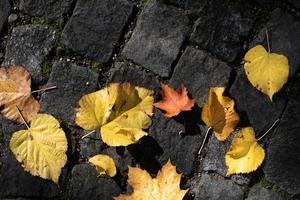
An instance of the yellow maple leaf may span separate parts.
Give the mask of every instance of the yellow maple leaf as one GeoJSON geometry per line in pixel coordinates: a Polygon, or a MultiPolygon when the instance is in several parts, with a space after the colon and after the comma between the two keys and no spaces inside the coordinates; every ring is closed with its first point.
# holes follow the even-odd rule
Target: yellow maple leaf
{"type": "Polygon", "coordinates": [[[14,133],[10,141],[9,145],[11,150],[24,169],[34,176],[39,176],[42,178],[51,180],[57,184],[62,168],[65,164],[67,160],[67,154],[66,156],[67,146],[67,140],[64,131],[60,127],[59,123],[53,116],[46,114],[37,114],[32,119],[30,128],[27,130],[21,130],[14,133]]]}
{"type": "Polygon", "coordinates": [[[129,83],[114,83],[101,90],[84,96],[80,100],[76,115],[76,123],[78,125],[86,130],[93,130],[100,128],[102,140],[107,144],[111,146],[126,146],[137,142],[139,139],[148,134],[143,129],[149,128],[152,122],[150,117],[153,111],[153,91],[140,87],[135,87],[129,83]]]}
{"type": "Polygon", "coordinates": [[[234,107],[234,101],[228,97],[222,95],[225,89],[224,87],[213,87],[215,88],[210,88],[209,93],[208,101],[207,101],[202,110],[202,114],[201,115],[202,119],[206,125],[207,127],[211,127],[214,130],[216,138],[221,141],[224,141],[230,134],[234,129],[239,122],[239,117],[237,113],[235,112],[234,107]]]}
{"type": "Polygon", "coordinates": [[[180,187],[181,174],[177,174],[176,169],[169,160],[162,168],[158,173],[157,177],[153,178],[144,170],[137,168],[129,167],[128,178],[128,183],[132,186],[133,190],[132,194],[126,195],[122,195],[113,198],[116,200],[182,200],[188,190],[181,190],[180,187]]]}
{"type": "Polygon", "coordinates": [[[281,89],[288,79],[289,69],[288,59],[283,55],[278,54],[274,53],[268,53],[262,45],[257,45],[248,51],[245,56],[245,62],[244,66],[248,79],[253,86],[268,96],[272,100],[273,95],[281,89]]]}
{"type": "Polygon", "coordinates": [[[265,153],[264,150],[257,142],[254,131],[252,127],[248,127],[241,129],[236,135],[233,140],[229,151],[226,153],[225,157],[225,161],[228,168],[227,175],[228,176],[232,174],[244,173],[248,173],[256,170],[262,163],[265,157],[265,153]]]}
{"type": "Polygon", "coordinates": [[[113,177],[115,176],[117,171],[116,168],[115,164],[112,158],[106,155],[103,155],[99,154],[94,156],[90,158],[89,157],[89,162],[93,164],[96,168],[96,169],[100,176],[101,175],[107,175],[111,177],[113,177]]]}
{"type": "Polygon", "coordinates": [[[37,114],[40,108],[40,105],[34,98],[31,94],[31,82],[30,75],[23,67],[15,66],[9,67],[1,67],[0,70],[0,111],[3,116],[10,120],[18,122],[23,123],[22,119],[18,113],[17,106],[22,112],[24,117],[27,122],[31,121],[32,117],[37,114]]]}

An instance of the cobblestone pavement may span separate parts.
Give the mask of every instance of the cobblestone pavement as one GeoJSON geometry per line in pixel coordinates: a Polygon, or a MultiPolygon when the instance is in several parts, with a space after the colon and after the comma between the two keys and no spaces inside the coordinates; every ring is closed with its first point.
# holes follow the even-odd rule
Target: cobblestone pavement
{"type": "Polygon", "coordinates": [[[265,200],[300,199],[300,74],[300,0],[253,0],[249,1],[237,0],[116,0],[0,0],[0,62],[1,66],[22,65],[31,73],[34,89],[49,85],[55,85],[59,88],[37,96],[41,105],[41,112],[50,113],[60,120],[68,140],[68,161],[61,175],[59,185],[35,177],[24,171],[9,149],[8,144],[13,132],[23,127],[0,118],[0,199],[19,200],[48,199],[109,200],[127,190],[126,180],[128,165],[138,165],[154,175],[169,158],[183,175],[182,188],[190,188],[185,200],[265,200]],[[275,130],[261,143],[266,150],[266,159],[263,164],[256,172],[246,175],[236,175],[226,178],[226,167],[224,163],[224,155],[230,145],[230,140],[221,144],[214,137],[210,137],[201,155],[197,155],[206,130],[206,126],[194,127],[200,120],[200,111],[196,110],[187,123],[174,118],[166,119],[160,110],[155,110],[152,125],[149,130],[149,136],[145,137],[136,145],[125,148],[111,148],[102,143],[99,133],[95,133],[88,138],[79,139],[85,132],[74,123],[75,109],[81,96],[94,91],[112,82],[128,82],[155,90],[157,99],[161,80],[177,88],[183,82],[197,102],[198,106],[202,107],[207,98],[208,88],[214,86],[225,86],[228,95],[235,99],[237,109],[241,117],[241,126],[252,125],[258,137],[267,130],[277,118],[282,118],[275,130]],[[245,75],[241,62],[246,50],[257,44],[266,44],[266,28],[269,33],[272,52],[278,52],[288,56],[290,67],[290,75],[288,83],[271,101],[251,86],[245,75]],[[98,153],[110,155],[115,161],[119,172],[115,178],[97,177],[95,169],[87,163],[87,158],[98,153]]]}

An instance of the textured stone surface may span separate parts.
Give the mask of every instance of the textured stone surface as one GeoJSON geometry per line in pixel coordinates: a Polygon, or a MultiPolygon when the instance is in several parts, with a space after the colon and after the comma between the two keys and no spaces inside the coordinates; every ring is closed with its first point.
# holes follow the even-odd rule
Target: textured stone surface
{"type": "Polygon", "coordinates": [[[75,166],[72,171],[72,178],[70,181],[69,195],[69,199],[76,200],[87,200],[85,199],[94,200],[111,200],[113,196],[118,196],[121,192],[119,187],[113,179],[104,177],[99,177],[94,167],[88,164],[81,164],[75,166]]]}
{"type": "Polygon", "coordinates": [[[58,20],[62,20],[63,16],[67,14],[70,10],[73,2],[73,0],[21,0],[20,3],[20,10],[32,16],[42,17],[50,19],[58,20]]]}
{"type": "MultiPolygon", "coordinates": [[[[288,59],[290,67],[290,76],[295,76],[297,70],[300,65],[300,39],[299,41],[300,35],[300,21],[296,19],[292,16],[288,14],[283,13],[280,9],[276,9],[272,14],[270,21],[268,22],[266,26],[268,30],[270,40],[270,44],[271,52],[285,55],[288,59]]],[[[258,44],[264,44],[265,47],[267,47],[266,32],[265,28],[260,31],[257,37],[253,42],[251,46],[258,44]]]]}
{"type": "MultiPolygon", "coordinates": [[[[224,142],[218,141],[214,135],[214,134],[211,136],[207,144],[207,152],[203,161],[203,167],[202,165],[204,171],[213,172],[215,172],[224,177],[226,177],[227,170],[227,166],[225,164],[225,156],[230,147],[232,138],[233,138],[234,133],[232,133],[232,135],[224,142]]],[[[240,185],[247,185],[250,183],[251,179],[250,175],[234,175],[230,176],[231,180],[240,185]]]]}
{"type": "Polygon", "coordinates": [[[245,188],[240,186],[236,184],[230,180],[226,179],[219,175],[212,173],[208,174],[204,173],[202,173],[201,179],[200,181],[198,193],[195,194],[195,200],[209,199],[210,200],[242,200],[244,195],[245,189],[245,188]]]}
{"type": "Polygon", "coordinates": [[[175,68],[175,70],[170,80],[170,84],[176,89],[182,83],[186,86],[193,97],[197,99],[197,102],[201,108],[206,101],[208,96],[208,92],[210,87],[224,86],[226,87],[229,81],[231,69],[227,64],[216,59],[212,57],[205,52],[191,47],[187,47],[175,68]]]}
{"type": "MultiPolygon", "coordinates": [[[[151,172],[155,173],[170,159],[174,165],[176,165],[178,170],[186,175],[190,175],[192,171],[193,164],[197,156],[197,153],[200,147],[200,144],[202,140],[199,129],[195,128],[189,130],[183,124],[183,122],[178,122],[172,118],[165,118],[161,112],[161,111],[156,110],[154,114],[153,124],[150,128],[148,137],[144,137],[138,145],[132,146],[129,150],[133,155],[138,162],[145,168],[151,172]]],[[[193,121],[189,117],[189,122],[193,121]]]]}
{"type": "Polygon", "coordinates": [[[108,81],[107,80],[108,83],[113,82],[129,82],[137,86],[140,86],[157,91],[159,90],[160,84],[158,80],[152,73],[146,72],[140,67],[134,66],[135,65],[129,66],[125,63],[121,62],[117,62],[114,66],[110,71],[110,75],[108,81]]]}
{"type": "Polygon", "coordinates": [[[280,195],[272,191],[262,187],[261,185],[257,184],[251,188],[247,198],[245,199],[248,200],[285,200],[280,195]]]}
{"type": "Polygon", "coordinates": [[[2,126],[4,137],[4,149],[1,149],[1,154],[3,155],[2,166],[0,176],[0,198],[13,197],[36,198],[40,199],[45,198],[53,198],[59,194],[59,189],[57,185],[53,183],[31,175],[22,168],[20,163],[15,159],[15,157],[9,148],[9,142],[11,137],[14,132],[25,128],[24,126],[20,126],[8,121],[4,119],[2,121],[2,126]]]}
{"type": "Polygon", "coordinates": [[[288,0],[288,2],[292,4],[292,5],[296,7],[296,9],[299,9],[300,11],[300,1],[296,0],[288,0]]]}
{"type": "Polygon", "coordinates": [[[297,82],[294,86],[295,89],[291,92],[290,99],[286,109],[278,126],[273,134],[269,145],[267,149],[265,165],[264,166],[264,170],[266,177],[270,182],[274,183],[281,188],[291,194],[300,194],[300,175],[299,171],[300,167],[300,123],[299,125],[300,117],[300,112],[299,114],[300,107],[299,103],[300,99],[300,82],[298,79],[297,82]]]}
{"type": "Polygon", "coordinates": [[[182,12],[175,8],[166,6],[166,5],[156,2],[156,0],[149,0],[140,17],[137,23],[137,25],[130,40],[126,45],[122,53],[127,58],[128,58],[163,77],[169,77],[172,68],[172,64],[176,59],[186,37],[189,32],[189,20],[182,12]]]}
{"type": "Polygon", "coordinates": [[[24,67],[28,70],[32,77],[34,82],[40,83],[43,79],[42,68],[42,64],[46,57],[50,52],[54,46],[55,42],[55,30],[47,26],[43,25],[25,25],[14,28],[9,39],[7,43],[6,50],[5,59],[2,64],[3,66],[16,65],[20,65],[24,67]]]}
{"type": "Polygon", "coordinates": [[[269,97],[259,91],[251,85],[246,76],[244,70],[240,70],[237,77],[232,86],[229,92],[232,97],[234,98],[238,112],[241,114],[241,123],[248,125],[251,124],[254,128],[257,136],[262,135],[281,115],[286,104],[286,100],[285,95],[281,93],[275,94],[272,101],[270,101],[269,97]]]}
{"type": "Polygon", "coordinates": [[[75,52],[86,56],[92,59],[96,59],[104,63],[108,62],[112,55],[113,51],[117,44],[133,10],[133,4],[125,0],[88,0],[90,1],[82,0],[78,0],[72,16],[65,27],[62,34],[62,42],[69,48],[75,52]]]}
{"type": "Polygon", "coordinates": [[[10,12],[11,7],[10,2],[9,0],[2,0],[0,6],[0,33],[2,30],[3,26],[6,22],[10,12]]]}
{"type": "Polygon", "coordinates": [[[200,16],[196,22],[193,28],[193,32],[191,36],[191,42],[198,45],[202,48],[206,49],[212,52],[221,58],[227,61],[232,62],[238,55],[241,51],[244,43],[247,39],[249,35],[253,25],[254,21],[251,17],[247,8],[246,3],[240,5],[236,3],[230,4],[224,1],[211,1],[210,6],[207,12],[207,15],[200,16]]]}
{"type": "Polygon", "coordinates": [[[57,86],[58,89],[51,90],[44,93],[41,98],[41,112],[45,112],[53,115],[58,119],[62,120],[66,123],[71,124],[75,124],[74,120],[75,118],[75,108],[78,107],[78,102],[80,98],[84,95],[95,91],[97,87],[98,79],[98,75],[87,68],[77,66],[74,64],[66,62],[58,62],[53,65],[51,74],[47,84],[49,86],[57,86]]]}

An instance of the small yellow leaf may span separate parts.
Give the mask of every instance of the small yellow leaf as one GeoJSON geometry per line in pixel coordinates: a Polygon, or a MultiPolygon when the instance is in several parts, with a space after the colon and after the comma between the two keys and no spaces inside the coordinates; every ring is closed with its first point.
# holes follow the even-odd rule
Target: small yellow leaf
{"type": "Polygon", "coordinates": [[[112,158],[106,155],[103,155],[99,154],[94,156],[90,158],[89,157],[89,162],[93,164],[96,168],[96,169],[100,176],[101,175],[107,175],[111,177],[114,177],[116,174],[116,167],[114,162],[112,158]]]}
{"type": "Polygon", "coordinates": [[[105,143],[111,146],[126,146],[137,142],[143,136],[148,134],[142,130],[149,128],[152,122],[150,116],[152,115],[153,107],[153,91],[140,87],[135,87],[128,83],[114,83],[101,90],[84,96],[80,99],[79,103],[80,107],[77,109],[76,118],[76,122],[78,125],[86,130],[92,130],[100,128],[102,139],[105,143]]]}
{"type": "Polygon", "coordinates": [[[23,123],[23,122],[18,112],[17,107],[22,111],[23,116],[27,122],[31,121],[32,117],[37,114],[40,108],[40,104],[38,102],[31,94],[31,82],[30,75],[23,67],[17,66],[12,66],[10,67],[1,67],[0,70],[0,111],[2,115],[8,119],[16,122],[23,123]]]}
{"type": "Polygon", "coordinates": [[[208,101],[207,101],[202,110],[202,114],[201,116],[207,127],[212,127],[215,133],[216,138],[221,141],[224,141],[230,134],[234,129],[239,122],[239,117],[237,113],[235,112],[234,107],[234,101],[228,97],[222,95],[225,89],[224,87],[213,87],[215,88],[210,88],[209,93],[208,101]]]}
{"type": "Polygon", "coordinates": [[[113,198],[116,200],[182,200],[188,190],[181,190],[180,188],[181,174],[177,174],[176,169],[169,160],[162,168],[159,172],[156,178],[152,178],[146,171],[138,168],[129,167],[128,178],[128,182],[133,189],[133,193],[126,195],[122,195],[113,198]]]}
{"type": "Polygon", "coordinates": [[[253,129],[252,127],[248,127],[242,129],[237,133],[232,142],[230,149],[226,154],[225,157],[225,161],[228,168],[227,175],[228,176],[232,174],[244,173],[248,173],[256,170],[262,163],[265,157],[265,153],[263,148],[258,144],[255,138],[255,134],[253,129]]]}
{"type": "Polygon", "coordinates": [[[272,100],[273,95],[281,89],[288,79],[289,69],[288,59],[283,55],[278,54],[274,53],[268,53],[262,45],[257,45],[248,51],[245,56],[245,62],[244,66],[248,79],[253,86],[268,96],[272,100]]]}
{"type": "Polygon", "coordinates": [[[22,163],[22,167],[27,171],[34,176],[39,176],[42,178],[51,180],[56,183],[58,183],[58,180],[61,173],[61,170],[67,161],[67,157],[66,153],[67,149],[67,140],[64,131],[60,127],[59,123],[53,116],[46,114],[38,114],[33,117],[31,123],[31,127],[27,130],[21,130],[14,133],[10,141],[10,148],[19,162],[22,163]]]}

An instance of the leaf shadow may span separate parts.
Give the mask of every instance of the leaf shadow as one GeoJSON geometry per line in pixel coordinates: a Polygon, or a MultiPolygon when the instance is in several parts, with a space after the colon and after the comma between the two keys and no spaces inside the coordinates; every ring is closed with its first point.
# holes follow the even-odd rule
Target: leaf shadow
{"type": "Polygon", "coordinates": [[[154,138],[150,136],[147,136],[142,138],[138,144],[128,146],[127,148],[130,153],[134,158],[137,163],[140,164],[141,168],[146,169],[149,173],[153,174],[157,174],[157,172],[161,169],[161,165],[160,164],[156,158],[157,157],[161,156],[163,154],[163,150],[161,147],[154,138]]]}

